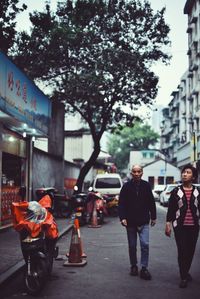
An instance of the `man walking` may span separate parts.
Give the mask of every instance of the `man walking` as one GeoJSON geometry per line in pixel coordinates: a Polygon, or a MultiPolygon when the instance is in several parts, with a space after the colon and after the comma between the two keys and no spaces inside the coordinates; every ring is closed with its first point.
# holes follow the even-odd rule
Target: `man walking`
{"type": "Polygon", "coordinates": [[[141,179],[143,172],[143,168],[139,165],[134,165],[131,170],[132,180],[131,180],[124,184],[121,190],[119,200],[119,217],[122,225],[126,227],[128,240],[129,250],[129,255],[130,259],[131,267],[130,275],[134,276],[138,276],[137,255],[137,235],[139,235],[141,252],[141,265],[140,278],[147,280],[151,280],[151,275],[148,270],[149,252],[149,222],[153,227],[156,223],[156,207],[154,198],[152,193],[151,188],[149,183],[141,179]]]}

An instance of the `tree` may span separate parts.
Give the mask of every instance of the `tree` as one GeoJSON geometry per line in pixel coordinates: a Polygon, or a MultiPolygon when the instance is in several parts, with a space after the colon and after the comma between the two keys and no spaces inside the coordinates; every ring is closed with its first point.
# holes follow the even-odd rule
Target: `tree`
{"type": "Polygon", "coordinates": [[[8,51],[12,46],[13,45],[16,33],[16,18],[17,14],[23,11],[28,7],[24,4],[20,7],[17,6],[19,0],[1,0],[0,17],[0,50],[6,54],[7,54],[8,51]]]}
{"type": "Polygon", "coordinates": [[[41,80],[52,86],[52,99],[64,100],[66,104],[66,113],[78,112],[89,127],[94,143],[94,149],[89,159],[81,169],[77,184],[80,190],[86,175],[95,162],[100,152],[100,141],[104,132],[110,130],[118,125],[132,125],[137,117],[137,110],[141,104],[151,105],[152,101],[156,97],[158,78],[151,69],[152,64],[159,60],[168,63],[169,55],[165,52],[165,48],[169,43],[168,35],[169,29],[164,20],[165,8],[154,13],[148,1],[129,0],[131,1],[77,0],[74,7],[72,1],[68,0],[65,4],[59,2],[56,14],[51,14],[49,6],[46,6],[46,12],[40,13],[36,12],[30,16],[33,26],[30,35],[24,32],[20,33],[17,45],[14,49],[15,61],[20,67],[26,66],[26,72],[34,79],[41,80]]]}
{"type": "Polygon", "coordinates": [[[136,122],[136,124],[132,127],[124,127],[122,130],[118,131],[112,135],[108,142],[108,148],[109,152],[112,156],[113,157],[118,169],[122,171],[123,170],[127,167],[129,160],[129,155],[131,150],[137,150],[135,151],[141,150],[148,149],[150,145],[155,145],[158,140],[159,136],[157,133],[152,130],[150,126],[146,124],[142,126],[141,122],[136,122]]]}

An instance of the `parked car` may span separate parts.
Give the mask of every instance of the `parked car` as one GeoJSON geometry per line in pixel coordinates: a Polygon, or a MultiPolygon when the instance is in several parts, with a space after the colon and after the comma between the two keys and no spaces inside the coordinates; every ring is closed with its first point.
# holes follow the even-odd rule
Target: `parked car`
{"type": "Polygon", "coordinates": [[[198,187],[199,188],[200,188],[200,184],[195,184],[197,183],[193,184],[194,185],[198,187]]]}
{"type": "Polygon", "coordinates": [[[111,195],[114,196],[119,194],[122,186],[123,185],[122,180],[119,174],[115,173],[105,173],[103,174],[97,174],[93,181],[91,185],[93,191],[96,192],[100,192],[101,194],[111,196],[111,195]]]}
{"type": "Polygon", "coordinates": [[[152,191],[153,195],[155,199],[155,201],[159,201],[160,193],[165,189],[166,185],[162,185],[158,184],[160,185],[155,185],[153,190],[152,191]]]}
{"type": "Polygon", "coordinates": [[[171,193],[173,189],[177,186],[179,185],[177,184],[167,184],[165,188],[160,194],[160,204],[164,206],[168,206],[168,201],[171,193]]]}

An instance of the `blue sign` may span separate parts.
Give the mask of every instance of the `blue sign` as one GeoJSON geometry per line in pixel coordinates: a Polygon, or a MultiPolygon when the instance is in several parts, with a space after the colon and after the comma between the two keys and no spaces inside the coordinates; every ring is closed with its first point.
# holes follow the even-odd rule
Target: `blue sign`
{"type": "Polygon", "coordinates": [[[43,134],[48,135],[49,122],[51,115],[51,102],[34,83],[8,59],[4,54],[0,52],[0,109],[4,112],[12,116],[16,119],[39,131],[43,134]]]}

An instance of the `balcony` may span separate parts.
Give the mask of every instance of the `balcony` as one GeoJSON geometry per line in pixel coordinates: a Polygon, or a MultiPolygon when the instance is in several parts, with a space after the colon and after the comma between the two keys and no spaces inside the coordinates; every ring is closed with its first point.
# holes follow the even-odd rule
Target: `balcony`
{"type": "Polygon", "coordinates": [[[196,96],[196,94],[197,96],[199,92],[195,89],[192,90],[192,95],[196,96]]]}
{"type": "Polygon", "coordinates": [[[177,120],[173,120],[171,126],[174,127],[178,126],[179,124],[179,119],[175,119],[177,120]]]}
{"type": "Polygon", "coordinates": [[[190,71],[187,77],[190,78],[194,77],[193,76],[193,73],[190,71]]]}
{"type": "Polygon", "coordinates": [[[163,130],[165,131],[161,132],[161,137],[168,137],[166,136],[170,135],[170,131],[168,130],[163,130]]]}
{"type": "Polygon", "coordinates": [[[188,27],[186,31],[186,33],[191,33],[193,29],[191,28],[193,27],[189,26],[188,27]]]}
{"type": "Polygon", "coordinates": [[[198,65],[196,64],[195,63],[192,67],[193,72],[194,71],[198,70],[198,65]]]}
{"type": "Polygon", "coordinates": [[[172,111],[176,110],[177,106],[175,103],[171,106],[171,111],[172,111]]]}
{"type": "Polygon", "coordinates": [[[200,111],[200,105],[196,105],[198,106],[195,106],[194,110],[197,112],[200,111]]]}
{"type": "Polygon", "coordinates": [[[191,17],[190,24],[195,24],[196,23],[198,19],[197,16],[194,15],[191,17]]]}
{"type": "Polygon", "coordinates": [[[182,119],[185,119],[186,117],[186,112],[182,112],[182,116],[181,114],[182,119]]]}
{"type": "Polygon", "coordinates": [[[193,101],[193,97],[191,95],[188,97],[188,101],[192,102],[193,101]]]}
{"type": "Polygon", "coordinates": [[[192,42],[192,43],[194,47],[194,49],[197,49],[198,44],[198,40],[196,39],[195,38],[192,42]]]}
{"type": "Polygon", "coordinates": [[[188,120],[188,124],[193,125],[194,121],[194,118],[193,117],[189,117],[188,120]]]}

